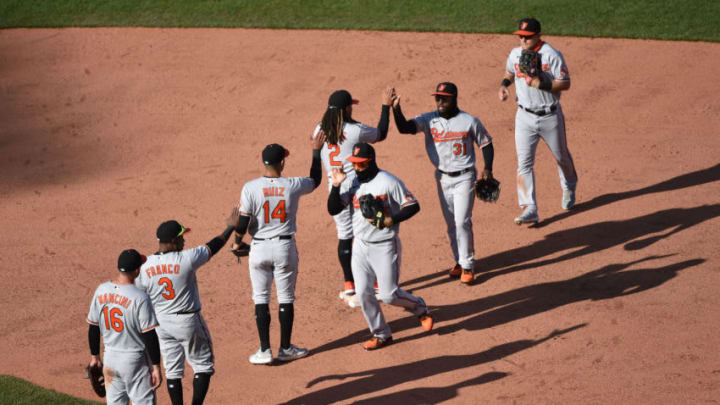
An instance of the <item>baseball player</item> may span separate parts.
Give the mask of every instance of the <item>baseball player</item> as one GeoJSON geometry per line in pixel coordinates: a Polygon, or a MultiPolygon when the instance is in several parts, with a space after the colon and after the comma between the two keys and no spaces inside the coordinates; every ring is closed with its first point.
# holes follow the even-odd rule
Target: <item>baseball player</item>
{"type": "Polygon", "coordinates": [[[183,405],[182,381],[186,359],[194,371],[192,405],[202,404],[208,391],[211,377],[214,373],[214,355],[211,337],[202,314],[196,275],[197,270],[211,259],[226,243],[237,225],[240,211],[234,210],[228,218],[225,231],[205,244],[184,251],[185,242],[184,235],[191,231],[175,220],[164,221],[157,229],[156,235],[159,243],[158,252],[149,256],[141,269],[136,285],[148,293],[160,323],[158,332],[170,399],[173,405],[183,405]]]}
{"type": "Polygon", "coordinates": [[[434,94],[437,110],[420,115],[408,121],[400,108],[400,97],[396,96],[393,103],[393,112],[398,131],[405,134],[424,133],[426,150],[431,162],[436,168],[435,177],[440,204],[445,221],[455,264],[448,272],[451,277],[460,277],[461,283],[470,284],[474,279],[474,247],[472,223],[472,211],[474,203],[474,184],[477,179],[474,142],[482,151],[485,166],[480,176],[484,179],[492,179],[492,167],[494,156],[494,150],[491,138],[481,121],[458,108],[457,99],[458,90],[455,84],[448,82],[438,83],[434,94]]]}
{"type": "MultiPolygon", "coordinates": [[[[328,190],[331,190],[331,176],[333,168],[342,167],[348,178],[343,184],[345,192],[356,175],[351,163],[345,160],[352,154],[352,147],[359,142],[375,143],[384,140],[387,136],[389,121],[389,111],[394,90],[389,87],[382,92],[382,106],[380,119],[376,129],[356,121],[352,117],[352,105],[359,103],[345,90],[337,90],[330,95],[327,108],[320,123],[315,129],[313,137],[317,137],[322,131],[327,139],[321,150],[321,159],[328,177],[328,190]]],[[[345,209],[333,217],[336,224],[338,239],[338,258],[344,274],[344,291],[339,296],[352,304],[356,302],[354,281],[351,268],[352,246],[353,239],[352,220],[349,209],[345,209]]]]}
{"type": "Polygon", "coordinates": [[[354,237],[352,253],[352,268],[356,290],[362,311],[373,337],[362,346],[367,350],[375,350],[392,343],[391,330],[384,317],[372,286],[376,280],[379,287],[379,299],[387,304],[403,307],[418,317],[424,330],[429,331],[433,328],[433,319],[424,300],[401,289],[398,285],[402,251],[399,235],[399,223],[408,219],[417,213],[420,207],[414,196],[396,176],[379,169],[376,163],[374,147],[367,143],[359,143],[354,146],[352,156],[346,159],[353,164],[356,175],[347,191],[341,193],[341,185],[347,178],[342,168],[333,168],[332,173],[332,187],[328,200],[328,212],[332,215],[336,215],[348,206],[352,214],[354,237]],[[369,194],[381,201],[384,209],[382,219],[366,219],[360,210],[359,197],[369,194]]]}
{"type": "Polygon", "coordinates": [[[567,210],[571,209],[575,202],[575,192],[578,178],[571,155],[567,146],[564,115],[560,103],[561,92],[568,90],[571,84],[569,72],[562,54],[541,39],[541,24],[536,18],[523,18],[519,24],[519,29],[513,33],[519,36],[520,46],[512,49],[507,59],[505,76],[502,81],[498,94],[500,100],[505,101],[509,94],[508,87],[514,82],[516,86],[515,90],[518,107],[515,118],[515,140],[518,163],[517,176],[517,191],[519,206],[524,209],[521,215],[515,218],[514,222],[519,225],[526,223],[537,223],[539,219],[535,191],[533,168],[538,141],[541,137],[550,149],[557,162],[560,181],[563,192],[561,207],[567,210]],[[537,77],[530,77],[519,70],[519,62],[523,50],[532,50],[539,54],[539,64],[541,68],[537,77]]]}
{"type": "Polygon", "coordinates": [[[238,248],[245,233],[249,232],[252,238],[248,262],[254,300],[256,323],[261,347],[248,358],[252,364],[271,364],[274,356],[270,347],[269,330],[271,318],[269,308],[271,286],[274,278],[279,306],[279,316],[281,331],[281,342],[277,360],[282,361],[289,361],[305,357],[309,350],[291,345],[291,338],[294,315],[295,288],[299,261],[294,235],[296,231],[296,218],[300,197],[310,193],[320,185],[322,174],[320,152],[326,136],[321,135],[312,139],[313,149],[310,177],[283,177],[282,174],[289,151],[279,144],[268,144],[262,152],[262,158],[265,168],[264,176],[247,182],[243,187],[238,207],[240,211],[240,219],[233,250],[238,248]]]}
{"type": "Polygon", "coordinates": [[[162,379],[160,368],[160,351],[156,329],[158,322],[147,294],[133,285],[142,264],[147,259],[131,248],[122,252],[118,259],[118,274],[115,280],[100,284],[93,296],[87,318],[89,325],[88,337],[91,356],[90,365],[102,367],[105,380],[107,404],[128,404],[130,400],[134,405],[147,404],[156,404],[155,390],[160,386],[162,379]],[[99,356],[101,334],[104,345],[103,361],[99,356]],[[148,356],[152,365],[149,365],[148,356]]]}

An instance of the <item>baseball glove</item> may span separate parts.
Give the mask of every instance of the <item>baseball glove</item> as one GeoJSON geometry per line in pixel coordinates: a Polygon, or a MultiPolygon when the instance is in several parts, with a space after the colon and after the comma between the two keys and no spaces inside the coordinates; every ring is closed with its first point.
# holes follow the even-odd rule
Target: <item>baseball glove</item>
{"type": "Polygon", "coordinates": [[[236,247],[231,249],[231,253],[235,255],[237,258],[239,264],[241,262],[241,258],[249,255],[250,247],[250,245],[244,242],[240,242],[240,244],[236,247]]]}
{"type": "Polygon", "coordinates": [[[381,200],[376,198],[371,194],[367,194],[359,197],[359,203],[361,211],[363,217],[369,219],[373,219],[373,225],[379,229],[383,229],[384,225],[384,221],[385,217],[384,208],[381,200]]]}
{"type": "Polygon", "coordinates": [[[106,396],[105,383],[102,367],[97,365],[93,366],[88,365],[86,369],[87,371],[87,378],[90,380],[92,388],[97,395],[102,398],[106,396]]]}
{"type": "Polygon", "coordinates": [[[524,75],[532,80],[532,78],[539,76],[541,70],[540,63],[540,58],[538,53],[534,51],[530,50],[522,50],[519,61],[519,69],[524,75]]]}
{"type": "Polygon", "coordinates": [[[478,199],[484,202],[495,202],[498,200],[500,193],[500,182],[492,177],[487,178],[489,179],[480,179],[475,182],[475,194],[478,199]]]}

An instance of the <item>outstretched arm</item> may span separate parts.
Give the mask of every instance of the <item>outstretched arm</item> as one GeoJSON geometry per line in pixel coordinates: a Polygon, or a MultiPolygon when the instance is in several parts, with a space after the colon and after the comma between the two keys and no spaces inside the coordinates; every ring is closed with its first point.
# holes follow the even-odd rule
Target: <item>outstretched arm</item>
{"type": "Polygon", "coordinates": [[[231,212],[230,216],[226,219],[226,223],[227,227],[222,233],[214,238],[206,244],[211,252],[211,256],[218,252],[225,245],[232,233],[237,227],[240,219],[239,209],[236,206],[231,212]]]}
{"type": "Polygon", "coordinates": [[[379,142],[383,140],[387,137],[389,124],[389,111],[392,104],[395,92],[394,88],[388,86],[382,93],[382,101],[381,114],[380,119],[377,126],[378,134],[377,140],[374,142],[379,142]]]}
{"type": "Polygon", "coordinates": [[[329,195],[327,205],[328,213],[333,216],[338,214],[344,209],[344,205],[340,196],[340,186],[347,176],[348,175],[343,172],[342,168],[334,168],[331,174],[332,182],[332,188],[329,195]]]}
{"type": "Polygon", "coordinates": [[[313,150],[311,166],[310,171],[310,177],[313,181],[314,185],[313,189],[317,188],[321,182],[322,176],[321,157],[320,152],[323,146],[326,139],[325,133],[321,129],[316,137],[312,138],[312,142],[313,150]]]}
{"type": "Polygon", "coordinates": [[[396,125],[399,132],[405,134],[415,134],[417,131],[417,126],[413,120],[408,121],[402,112],[400,104],[400,95],[395,95],[392,106],[393,106],[393,113],[396,125]]]}

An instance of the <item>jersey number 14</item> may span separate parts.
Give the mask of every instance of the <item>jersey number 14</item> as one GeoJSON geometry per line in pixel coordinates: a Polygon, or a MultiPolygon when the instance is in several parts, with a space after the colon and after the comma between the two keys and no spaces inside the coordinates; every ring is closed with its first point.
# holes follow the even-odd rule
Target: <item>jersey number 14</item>
{"type": "Polygon", "coordinates": [[[285,200],[280,200],[271,212],[270,206],[270,202],[266,201],[263,205],[264,213],[264,219],[265,223],[269,223],[271,218],[279,219],[283,223],[285,222],[286,218],[285,200]]]}

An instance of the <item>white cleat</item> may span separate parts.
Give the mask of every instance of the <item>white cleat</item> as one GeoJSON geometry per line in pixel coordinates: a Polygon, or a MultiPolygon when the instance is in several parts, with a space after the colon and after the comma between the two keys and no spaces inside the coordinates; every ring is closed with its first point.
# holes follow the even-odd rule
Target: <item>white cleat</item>
{"type": "Polygon", "coordinates": [[[563,190],[562,204],[561,205],[563,210],[569,210],[574,206],[575,202],[575,192],[572,190],[563,190]]]}
{"type": "Polygon", "coordinates": [[[535,224],[540,220],[536,210],[529,207],[526,207],[522,214],[514,219],[515,224],[520,225],[526,223],[533,223],[535,224]]]}
{"type": "Polygon", "coordinates": [[[307,349],[303,348],[296,347],[293,345],[289,345],[291,346],[287,349],[280,348],[278,355],[278,360],[283,362],[295,360],[307,356],[309,352],[307,349]]]}
{"type": "Polygon", "coordinates": [[[250,363],[255,364],[259,364],[259,365],[272,363],[273,357],[271,349],[268,349],[264,351],[260,348],[257,352],[249,357],[250,363]]]}

